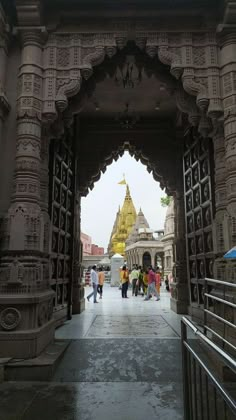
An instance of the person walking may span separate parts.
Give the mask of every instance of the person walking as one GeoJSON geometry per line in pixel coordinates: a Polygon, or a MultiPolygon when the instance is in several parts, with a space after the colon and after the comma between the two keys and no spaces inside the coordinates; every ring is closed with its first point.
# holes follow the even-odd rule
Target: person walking
{"type": "Polygon", "coordinates": [[[155,273],[152,268],[152,266],[150,266],[148,272],[148,286],[147,295],[145,299],[144,300],[146,301],[151,299],[152,295],[155,295],[156,297],[156,301],[159,301],[160,299],[159,295],[156,289],[156,277],[155,273]]]}
{"type": "Polygon", "coordinates": [[[120,278],[121,276],[121,290],[122,298],[128,298],[127,294],[129,281],[129,272],[126,266],[124,265],[120,273],[121,273],[120,278]]]}
{"type": "Polygon", "coordinates": [[[144,279],[144,272],[141,266],[139,266],[139,271],[138,286],[138,290],[141,294],[141,287],[142,289],[142,296],[144,296],[145,292],[143,277],[144,279]]]}
{"type": "Polygon", "coordinates": [[[133,266],[133,268],[131,272],[130,276],[132,287],[132,296],[137,296],[138,292],[138,288],[137,285],[139,276],[139,272],[136,267],[137,266],[133,266]]]}
{"type": "Polygon", "coordinates": [[[143,289],[144,295],[146,295],[148,286],[148,270],[145,269],[143,273],[143,289]]]}
{"type": "Polygon", "coordinates": [[[102,299],[103,293],[103,288],[105,277],[105,275],[102,267],[99,268],[98,277],[98,285],[97,290],[100,296],[100,299],[102,299]]]}
{"type": "Polygon", "coordinates": [[[90,281],[92,285],[93,289],[93,290],[87,297],[88,302],[93,295],[94,298],[94,303],[98,303],[96,299],[97,295],[98,280],[98,276],[97,272],[96,265],[94,265],[91,270],[90,277],[90,281]]]}
{"type": "Polygon", "coordinates": [[[161,280],[161,276],[159,267],[157,267],[156,272],[156,289],[159,295],[160,298],[160,294],[161,280]]]}

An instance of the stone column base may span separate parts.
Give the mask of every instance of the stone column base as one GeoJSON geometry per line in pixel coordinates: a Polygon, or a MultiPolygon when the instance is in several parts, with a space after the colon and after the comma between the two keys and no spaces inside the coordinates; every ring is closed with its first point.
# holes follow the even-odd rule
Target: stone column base
{"type": "Polygon", "coordinates": [[[171,309],[175,312],[179,314],[188,314],[188,286],[184,283],[173,282],[170,284],[171,298],[170,300],[171,304],[171,309]]]}
{"type": "Polygon", "coordinates": [[[85,300],[84,298],[81,300],[73,303],[72,308],[72,313],[73,315],[82,313],[85,309],[85,300]]]}
{"type": "Polygon", "coordinates": [[[171,297],[170,300],[170,304],[171,310],[172,310],[178,314],[188,314],[188,302],[184,301],[180,301],[175,299],[171,297]]]}
{"type": "Polygon", "coordinates": [[[85,287],[80,284],[77,285],[73,285],[72,307],[72,313],[73,315],[82,313],[85,309],[84,289],[84,288],[85,287]]]}
{"type": "Polygon", "coordinates": [[[24,359],[37,357],[45,348],[48,345],[53,342],[55,326],[54,325],[54,320],[51,320],[45,325],[39,328],[33,330],[23,331],[16,331],[6,332],[0,331],[0,357],[24,358],[24,359]]]}
{"type": "Polygon", "coordinates": [[[53,316],[53,302],[54,292],[50,290],[40,291],[33,291],[26,293],[30,286],[21,286],[11,287],[6,285],[4,289],[4,286],[0,295],[0,357],[33,358],[39,355],[47,345],[51,343],[54,337],[55,323],[53,316]],[[8,292],[4,294],[4,290],[8,292]]]}

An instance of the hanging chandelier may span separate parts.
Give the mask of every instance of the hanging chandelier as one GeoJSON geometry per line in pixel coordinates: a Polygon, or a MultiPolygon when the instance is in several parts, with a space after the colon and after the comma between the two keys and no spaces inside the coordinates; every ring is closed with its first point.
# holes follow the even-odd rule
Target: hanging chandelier
{"type": "Polygon", "coordinates": [[[126,61],[125,63],[120,66],[118,66],[115,76],[115,82],[117,86],[123,86],[123,88],[133,88],[138,85],[139,85],[142,80],[142,68],[138,68],[135,62],[135,60],[134,56],[127,56],[126,61]]]}
{"type": "Polygon", "coordinates": [[[126,102],[124,111],[121,113],[119,113],[117,119],[122,129],[132,129],[139,119],[139,117],[133,113],[132,114],[129,110],[129,103],[127,103],[126,102]]]}

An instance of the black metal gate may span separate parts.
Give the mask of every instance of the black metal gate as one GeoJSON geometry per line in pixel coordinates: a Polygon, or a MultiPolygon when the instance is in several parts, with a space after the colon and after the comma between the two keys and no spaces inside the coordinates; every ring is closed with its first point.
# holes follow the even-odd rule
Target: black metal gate
{"type": "Polygon", "coordinates": [[[57,140],[52,140],[50,147],[50,198],[49,203],[50,207],[51,227],[51,271],[50,280],[52,289],[55,291],[54,308],[54,315],[55,319],[58,324],[68,317],[70,312],[71,300],[72,272],[73,227],[74,207],[74,164],[73,141],[73,136],[67,134],[63,139],[57,140]]]}
{"type": "Polygon", "coordinates": [[[187,254],[188,274],[190,286],[190,299],[192,310],[192,315],[200,321],[203,319],[204,287],[204,277],[213,277],[213,266],[214,262],[213,245],[212,225],[213,217],[213,206],[212,197],[214,196],[212,191],[213,167],[213,149],[211,140],[203,138],[192,129],[186,136],[184,155],[184,183],[185,205],[187,254]]]}

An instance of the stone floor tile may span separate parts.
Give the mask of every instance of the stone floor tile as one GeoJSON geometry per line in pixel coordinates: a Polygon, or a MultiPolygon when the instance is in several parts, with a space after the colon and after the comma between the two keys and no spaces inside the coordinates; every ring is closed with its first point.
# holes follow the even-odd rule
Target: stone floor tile
{"type": "Polygon", "coordinates": [[[38,392],[37,397],[24,414],[21,420],[111,420],[143,420],[147,418],[149,420],[168,420],[172,419],[179,420],[183,420],[182,407],[176,400],[171,397],[175,392],[173,386],[169,385],[162,387],[156,384],[146,383],[135,383],[131,384],[123,383],[100,383],[99,385],[92,383],[84,383],[72,385],[68,383],[64,385],[53,384],[38,392]]]}
{"type": "Polygon", "coordinates": [[[60,364],[53,379],[57,381],[94,382],[110,382],[125,381],[129,382],[142,381],[164,381],[168,382],[175,381],[181,382],[181,357],[179,340],[143,339],[93,339],[88,340],[76,340],[71,343],[60,364]]]}
{"type": "Polygon", "coordinates": [[[103,299],[96,305],[86,302],[86,312],[76,315],[56,331],[56,337],[71,341],[56,371],[52,382],[44,383],[0,383],[0,420],[155,420],[183,420],[180,326],[181,316],[174,314],[170,309],[169,294],[162,289],[160,303],[153,300],[144,303],[142,296],[132,297],[129,290],[130,299],[122,299],[118,289],[105,286],[103,299]]]}

